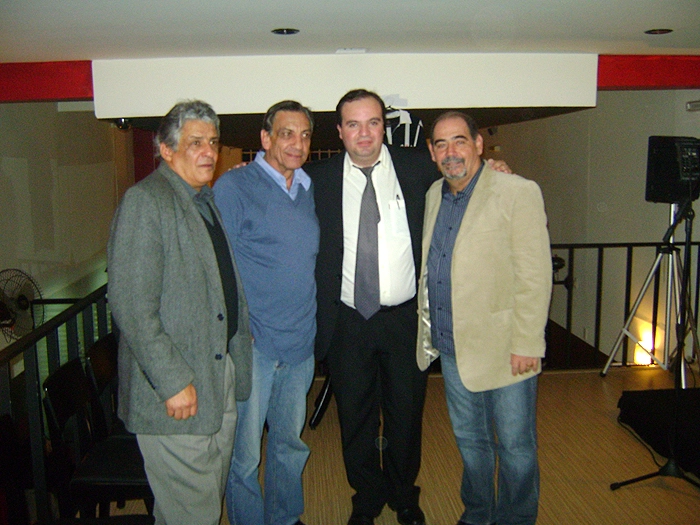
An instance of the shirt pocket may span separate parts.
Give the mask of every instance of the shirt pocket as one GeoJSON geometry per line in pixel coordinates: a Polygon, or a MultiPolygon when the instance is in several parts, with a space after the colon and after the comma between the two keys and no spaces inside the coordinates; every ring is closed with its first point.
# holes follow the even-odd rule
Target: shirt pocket
{"type": "Polygon", "coordinates": [[[400,198],[396,198],[388,201],[385,211],[387,216],[386,219],[386,233],[392,236],[404,238],[410,238],[410,231],[408,226],[408,222],[406,214],[405,202],[400,198]]]}

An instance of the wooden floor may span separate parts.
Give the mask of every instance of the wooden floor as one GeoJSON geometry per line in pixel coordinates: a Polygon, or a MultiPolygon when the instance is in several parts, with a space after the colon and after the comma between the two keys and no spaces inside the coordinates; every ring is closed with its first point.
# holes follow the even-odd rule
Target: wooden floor
{"type": "MultiPolygon", "coordinates": [[[[700,490],[680,478],[659,477],[611,491],[609,484],[656,471],[658,467],[645,447],[617,423],[617,403],[623,390],[641,390],[672,387],[672,376],[664,370],[645,368],[611,368],[605,379],[599,376],[599,370],[581,371],[546,371],[540,378],[538,409],[539,452],[541,471],[541,492],[538,525],[688,525],[700,523],[700,490]]],[[[446,409],[442,376],[430,376],[424,419],[424,450],[418,483],[422,488],[421,503],[429,525],[455,525],[462,511],[459,495],[461,460],[455,445],[446,409]]],[[[315,430],[305,429],[303,437],[312,451],[304,476],[306,511],[301,519],[308,525],[345,525],[351,510],[351,492],[344,474],[335,404],[331,403],[323,420],[315,430]]],[[[377,525],[396,524],[395,514],[387,508],[376,521],[377,525]]],[[[310,409],[321,384],[314,382],[309,398],[310,409]]],[[[229,525],[225,515],[221,524],[229,525]]]]}

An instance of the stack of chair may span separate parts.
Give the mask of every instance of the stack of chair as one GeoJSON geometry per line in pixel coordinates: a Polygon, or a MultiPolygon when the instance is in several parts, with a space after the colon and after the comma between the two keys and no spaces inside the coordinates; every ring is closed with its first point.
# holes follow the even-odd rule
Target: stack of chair
{"type": "Polygon", "coordinates": [[[127,431],[123,422],[117,416],[118,390],[118,342],[115,334],[111,331],[109,334],[99,339],[86,351],[85,372],[90,382],[91,392],[96,403],[93,414],[95,426],[95,433],[98,437],[98,440],[108,436],[117,436],[135,439],[135,435],[127,431]]]}
{"type": "Polygon", "coordinates": [[[120,426],[115,412],[116,394],[116,338],[111,335],[97,341],[86,353],[90,380],[79,358],[68,361],[48,377],[44,383],[44,401],[53,456],[58,457],[65,466],[55,488],[61,519],[73,520],[79,510],[81,525],[101,524],[104,520],[121,525],[139,525],[152,523],[153,496],[146,477],[143,461],[135,436],[120,426]],[[144,500],[149,515],[110,516],[110,504],[115,501],[121,508],[127,500],[144,500]],[[96,518],[96,508],[101,519],[96,518]]]}

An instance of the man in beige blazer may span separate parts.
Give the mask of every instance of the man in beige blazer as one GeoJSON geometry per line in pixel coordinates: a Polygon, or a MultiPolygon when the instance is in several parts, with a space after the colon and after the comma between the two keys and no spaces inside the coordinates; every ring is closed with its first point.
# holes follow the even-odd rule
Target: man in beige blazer
{"type": "Polygon", "coordinates": [[[424,369],[440,355],[449,412],[464,467],[461,494],[465,509],[457,525],[535,524],[539,497],[539,476],[535,423],[537,380],[545,350],[544,334],[552,283],[551,256],[543,201],[538,184],[516,175],[497,173],[482,161],[483,140],[473,119],[461,112],[447,112],[436,119],[431,134],[430,153],[444,177],[432,185],[426,196],[422,265],[418,300],[420,317],[417,358],[419,368],[424,369]],[[495,465],[498,464],[498,485],[494,486],[495,465]]]}

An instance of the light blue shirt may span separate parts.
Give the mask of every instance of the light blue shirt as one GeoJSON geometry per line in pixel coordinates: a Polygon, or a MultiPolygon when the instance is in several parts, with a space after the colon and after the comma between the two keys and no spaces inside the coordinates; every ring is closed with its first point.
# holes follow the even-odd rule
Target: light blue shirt
{"type": "Polygon", "coordinates": [[[302,168],[295,169],[292,183],[289,189],[287,189],[287,182],[284,176],[269,164],[265,159],[265,151],[261,150],[256,155],[254,162],[260,164],[263,169],[283,191],[289,195],[295,201],[300,184],[307,192],[311,183],[311,179],[302,168]]]}

